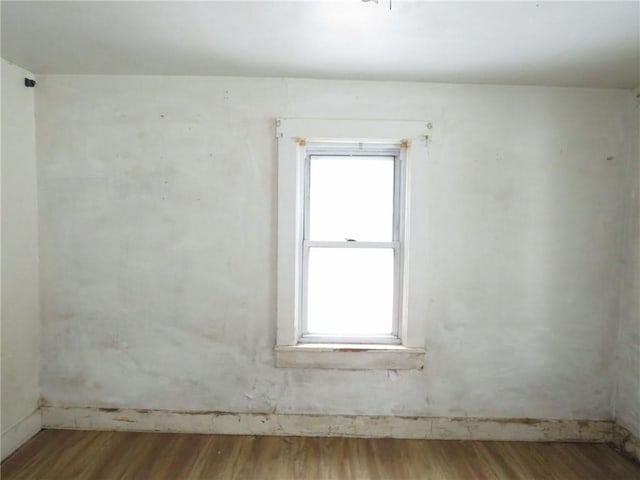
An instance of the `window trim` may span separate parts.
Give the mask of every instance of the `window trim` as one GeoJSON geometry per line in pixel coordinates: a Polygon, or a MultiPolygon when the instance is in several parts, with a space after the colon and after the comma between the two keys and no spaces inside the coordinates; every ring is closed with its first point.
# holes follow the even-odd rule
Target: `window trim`
{"type": "Polygon", "coordinates": [[[300,254],[302,255],[301,268],[300,310],[298,313],[300,321],[300,333],[297,343],[340,344],[348,343],[355,344],[401,344],[402,315],[401,311],[404,232],[400,229],[404,226],[404,205],[405,149],[401,143],[383,144],[376,142],[316,142],[303,144],[300,154],[304,156],[304,179],[302,219],[302,228],[300,254]],[[310,334],[307,329],[308,272],[309,250],[313,248],[388,248],[393,249],[393,281],[392,332],[388,335],[330,335],[310,334]],[[391,241],[359,241],[355,242],[345,241],[324,241],[310,240],[310,165],[313,157],[337,157],[340,156],[385,157],[393,161],[393,212],[391,241]]]}
{"type": "Polygon", "coordinates": [[[275,353],[275,365],[285,367],[316,368],[423,368],[426,322],[429,300],[424,290],[429,284],[427,248],[423,244],[428,237],[426,207],[428,199],[425,188],[411,188],[412,179],[428,180],[427,147],[431,144],[432,124],[425,121],[341,120],[311,119],[277,119],[276,124],[278,167],[277,254],[277,329],[275,353]],[[357,143],[361,141],[376,144],[403,144],[407,147],[405,153],[404,195],[405,199],[404,225],[403,282],[400,303],[402,318],[399,334],[401,345],[386,345],[336,344],[319,344],[299,343],[300,331],[300,249],[302,194],[304,190],[304,146],[314,142],[357,143]],[[332,351],[341,358],[340,362],[328,361],[332,351]],[[421,209],[419,216],[411,206],[419,205],[421,209]],[[390,357],[398,360],[387,362],[390,357]],[[414,244],[421,248],[411,249],[414,244]]]}

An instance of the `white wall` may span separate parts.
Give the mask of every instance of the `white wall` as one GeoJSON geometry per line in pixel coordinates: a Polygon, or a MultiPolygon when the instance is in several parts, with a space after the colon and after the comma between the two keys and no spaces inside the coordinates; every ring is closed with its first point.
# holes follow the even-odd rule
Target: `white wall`
{"type": "Polygon", "coordinates": [[[1,267],[2,287],[1,318],[2,322],[1,407],[2,459],[40,428],[40,420],[37,412],[39,396],[38,379],[40,340],[40,328],[38,282],[37,179],[36,174],[34,103],[34,89],[24,87],[24,77],[34,78],[31,73],[2,60],[2,163],[1,170],[2,178],[1,193],[2,204],[1,267]]]}
{"type": "Polygon", "coordinates": [[[41,264],[44,330],[40,392],[48,404],[222,411],[572,418],[610,418],[615,379],[616,320],[630,136],[628,91],[268,79],[161,77],[41,76],[36,95],[41,206],[41,264]],[[422,288],[432,308],[425,321],[427,355],[425,371],[345,371],[274,369],[276,257],[276,150],[274,122],[275,117],[429,120],[434,124],[428,172],[420,181],[430,200],[421,207],[431,227],[420,246],[429,250],[429,280],[422,288]]]}
{"type": "Polygon", "coordinates": [[[620,328],[617,348],[618,362],[618,375],[615,410],[615,415],[618,422],[640,438],[640,89],[629,94],[629,102],[633,107],[631,114],[633,140],[631,154],[637,161],[631,164],[629,172],[630,193],[627,197],[626,236],[627,242],[621,289],[620,328]]]}

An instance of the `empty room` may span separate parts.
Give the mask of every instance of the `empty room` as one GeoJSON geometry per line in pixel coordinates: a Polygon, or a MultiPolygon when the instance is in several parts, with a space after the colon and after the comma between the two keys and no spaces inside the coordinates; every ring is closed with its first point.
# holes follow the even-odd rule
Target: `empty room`
{"type": "Polygon", "coordinates": [[[1,475],[3,479],[221,479],[640,480],[640,2],[335,0],[331,1],[77,1],[1,1],[1,475]]]}

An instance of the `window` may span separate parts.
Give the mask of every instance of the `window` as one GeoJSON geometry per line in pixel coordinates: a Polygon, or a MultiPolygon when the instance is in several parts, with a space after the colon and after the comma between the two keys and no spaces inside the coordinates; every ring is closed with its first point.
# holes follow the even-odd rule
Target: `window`
{"type": "Polygon", "coordinates": [[[423,292],[415,288],[424,288],[426,257],[423,251],[411,251],[410,225],[423,234],[424,222],[412,217],[410,206],[413,201],[424,202],[422,189],[410,189],[412,173],[424,174],[429,124],[422,122],[327,120],[278,120],[278,269],[276,365],[284,367],[342,368],[422,368],[424,356],[424,315],[426,308],[423,292]]]}
{"type": "Polygon", "coordinates": [[[403,162],[399,145],[359,144],[310,144],[305,147],[302,253],[301,342],[400,343],[399,335],[401,274],[401,263],[403,162]]]}

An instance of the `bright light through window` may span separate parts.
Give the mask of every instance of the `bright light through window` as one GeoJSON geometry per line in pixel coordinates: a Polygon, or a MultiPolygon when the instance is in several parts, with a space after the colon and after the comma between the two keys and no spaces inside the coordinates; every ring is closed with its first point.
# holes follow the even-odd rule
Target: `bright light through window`
{"type": "Polygon", "coordinates": [[[393,327],[393,250],[368,248],[312,248],[309,253],[308,288],[308,315],[307,326],[309,334],[338,336],[345,335],[391,335],[393,327]]]}
{"type": "Polygon", "coordinates": [[[304,236],[303,245],[304,265],[303,294],[304,324],[302,340],[317,341],[328,338],[335,342],[344,338],[379,339],[385,336],[390,342],[397,341],[397,311],[398,288],[396,277],[399,261],[398,201],[399,177],[399,149],[391,147],[383,148],[374,145],[357,148],[353,146],[326,148],[319,153],[309,148],[306,164],[304,236]]]}
{"type": "Polygon", "coordinates": [[[392,241],[393,230],[394,157],[361,157],[315,156],[310,158],[310,211],[309,216],[311,240],[333,240],[342,241],[346,239],[361,241],[392,241]]]}

